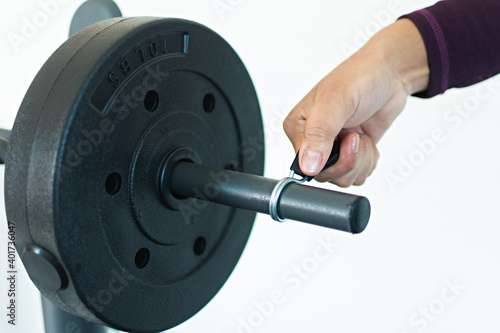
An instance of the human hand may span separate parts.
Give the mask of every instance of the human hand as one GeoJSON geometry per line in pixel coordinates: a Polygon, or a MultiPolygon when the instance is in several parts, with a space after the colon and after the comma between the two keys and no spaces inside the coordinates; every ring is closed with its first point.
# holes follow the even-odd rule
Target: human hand
{"type": "Polygon", "coordinates": [[[300,150],[299,162],[301,169],[305,174],[313,176],[320,172],[328,159],[335,138],[341,139],[340,157],[336,164],[319,175],[316,179],[323,182],[329,181],[342,187],[363,184],[376,166],[379,156],[376,144],[403,109],[409,95],[426,89],[429,81],[429,70],[425,46],[417,27],[408,19],[402,19],[379,32],[363,47],[331,72],[316,85],[289,114],[285,120],[283,126],[296,151],[300,150]]]}

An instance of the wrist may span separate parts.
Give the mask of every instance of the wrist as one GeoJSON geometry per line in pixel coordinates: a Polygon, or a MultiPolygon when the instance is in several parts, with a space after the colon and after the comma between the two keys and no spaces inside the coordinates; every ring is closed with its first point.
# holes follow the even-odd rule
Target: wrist
{"type": "Polygon", "coordinates": [[[408,19],[401,19],[377,33],[365,46],[379,51],[380,55],[387,67],[391,72],[394,78],[402,84],[406,92],[410,95],[426,90],[428,88],[430,73],[425,45],[421,35],[414,23],[408,19]]]}

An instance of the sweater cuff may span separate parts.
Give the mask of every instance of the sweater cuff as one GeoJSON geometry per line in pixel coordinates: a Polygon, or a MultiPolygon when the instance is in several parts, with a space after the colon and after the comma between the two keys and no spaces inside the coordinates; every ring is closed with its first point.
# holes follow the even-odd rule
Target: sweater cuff
{"type": "Polygon", "coordinates": [[[448,89],[449,79],[450,63],[447,45],[444,36],[443,32],[436,18],[427,9],[423,9],[403,16],[398,19],[406,18],[411,20],[417,27],[423,39],[426,48],[430,74],[429,85],[426,91],[420,92],[413,95],[422,98],[430,98],[443,93],[448,89]]]}

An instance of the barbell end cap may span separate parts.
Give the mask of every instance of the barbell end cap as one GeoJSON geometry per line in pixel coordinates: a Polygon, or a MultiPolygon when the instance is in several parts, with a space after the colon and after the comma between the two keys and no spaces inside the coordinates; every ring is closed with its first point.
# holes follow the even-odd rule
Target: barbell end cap
{"type": "Polygon", "coordinates": [[[368,224],[370,218],[371,212],[371,206],[369,200],[365,197],[359,197],[352,206],[351,209],[350,227],[353,234],[358,234],[364,231],[368,224]]]}

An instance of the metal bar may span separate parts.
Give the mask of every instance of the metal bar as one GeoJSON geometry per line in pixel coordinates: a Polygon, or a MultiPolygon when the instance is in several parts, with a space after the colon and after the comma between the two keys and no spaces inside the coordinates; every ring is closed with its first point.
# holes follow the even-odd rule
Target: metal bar
{"type": "Polygon", "coordinates": [[[5,164],[7,158],[7,154],[8,144],[10,139],[10,135],[11,131],[10,130],[0,129],[0,164],[5,164]]]}
{"type": "Polygon", "coordinates": [[[106,327],[89,322],[81,318],[64,311],[54,305],[43,296],[41,296],[44,321],[45,332],[48,333],[71,332],[88,333],[105,333],[108,331],[106,327]]]}
{"type": "MultiPolygon", "coordinates": [[[[172,193],[178,197],[192,197],[203,200],[238,208],[269,214],[269,203],[272,191],[279,181],[259,176],[209,167],[181,161],[173,167],[169,185],[172,193]]],[[[364,230],[368,222],[370,214],[370,205],[367,198],[308,186],[291,183],[284,188],[278,204],[278,213],[280,217],[353,233],[359,233],[364,230]]]]}
{"type": "Polygon", "coordinates": [[[77,10],[74,15],[71,22],[70,29],[69,37],[73,36],[73,35],[87,27],[93,24],[102,20],[123,16],[119,8],[116,3],[112,0],[88,0],[81,5],[77,10]]]}

